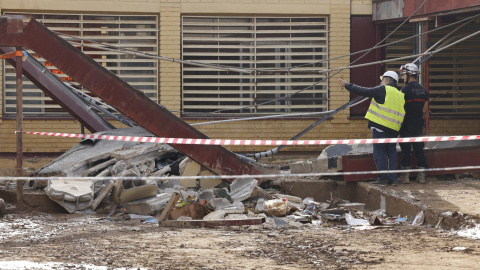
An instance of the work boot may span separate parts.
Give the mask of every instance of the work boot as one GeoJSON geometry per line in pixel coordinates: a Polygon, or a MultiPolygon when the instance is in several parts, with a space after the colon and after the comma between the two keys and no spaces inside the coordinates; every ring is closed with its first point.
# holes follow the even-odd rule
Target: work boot
{"type": "Polygon", "coordinates": [[[388,179],[380,179],[370,182],[372,185],[382,186],[383,187],[388,185],[390,181],[390,179],[386,178],[388,179]]]}
{"type": "Polygon", "coordinates": [[[398,186],[400,181],[398,180],[393,180],[390,182],[392,187],[398,186]]]}
{"type": "MultiPolygon", "coordinates": [[[[422,172],[418,172],[416,180],[421,184],[425,184],[426,182],[425,180],[426,176],[426,172],[424,171],[420,171],[422,172]]],[[[425,167],[417,167],[417,169],[425,169],[425,167]]]]}
{"type": "MultiPolygon", "coordinates": [[[[402,172],[400,175],[400,183],[403,184],[408,184],[410,183],[409,176],[409,172],[402,172]]],[[[401,169],[403,170],[407,170],[411,168],[407,167],[403,167],[402,165],[401,169]]]]}

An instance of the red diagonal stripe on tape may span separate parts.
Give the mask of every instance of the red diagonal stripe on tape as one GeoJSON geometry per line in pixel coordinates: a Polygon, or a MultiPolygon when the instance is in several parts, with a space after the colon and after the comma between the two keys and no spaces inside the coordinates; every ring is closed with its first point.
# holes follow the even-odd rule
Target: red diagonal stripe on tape
{"type": "Polygon", "coordinates": [[[460,136],[441,136],[423,137],[401,138],[368,139],[327,140],[245,140],[223,139],[198,139],[176,138],[144,137],[122,136],[100,135],[75,134],[65,133],[30,132],[24,130],[22,133],[36,135],[51,136],[75,138],[98,139],[125,141],[146,142],[178,144],[193,144],[216,145],[320,145],[343,144],[360,144],[383,143],[421,142],[432,141],[443,141],[466,140],[480,140],[480,135],[460,136]]]}

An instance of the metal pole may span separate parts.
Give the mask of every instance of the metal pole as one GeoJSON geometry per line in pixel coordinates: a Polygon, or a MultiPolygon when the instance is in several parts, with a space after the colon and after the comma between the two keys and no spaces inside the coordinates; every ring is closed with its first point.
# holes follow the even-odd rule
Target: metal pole
{"type": "MultiPolygon", "coordinates": [[[[430,90],[429,83],[430,85],[429,76],[429,60],[425,61],[424,70],[425,80],[424,84],[429,95],[430,97],[430,90]]],[[[426,133],[427,137],[430,133],[429,132],[429,124],[430,119],[429,110],[429,106],[430,104],[428,98],[426,102],[427,103],[426,108],[426,114],[425,125],[426,133]]],[[[429,23],[427,20],[425,27],[425,32],[429,32],[429,23]]],[[[427,33],[425,37],[424,47],[425,46],[426,47],[426,42],[428,42],[429,38],[429,34],[427,33]]],[[[424,48],[427,49],[429,49],[428,48],[424,48]]],[[[429,57],[426,58],[429,59],[429,57]]]]}
{"type": "MultiPolygon", "coordinates": [[[[22,176],[23,170],[23,143],[22,139],[23,123],[23,113],[22,80],[22,55],[23,55],[21,47],[17,47],[16,62],[16,101],[17,129],[16,127],[17,135],[17,153],[16,157],[17,159],[16,176],[18,177],[22,176]]],[[[16,183],[17,195],[16,193],[17,205],[17,209],[21,209],[23,206],[23,181],[19,181],[16,183]]]]}

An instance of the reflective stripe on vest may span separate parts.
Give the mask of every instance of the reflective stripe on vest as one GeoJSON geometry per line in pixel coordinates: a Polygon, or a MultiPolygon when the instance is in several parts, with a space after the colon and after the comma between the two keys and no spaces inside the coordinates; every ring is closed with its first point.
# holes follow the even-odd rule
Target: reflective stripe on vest
{"type": "Polygon", "coordinates": [[[405,117],[405,114],[400,112],[395,111],[382,106],[375,102],[375,100],[372,100],[371,102],[371,106],[372,105],[376,107],[380,110],[396,115],[402,117],[402,118],[405,117]]]}
{"type": "Polygon", "coordinates": [[[396,131],[399,131],[405,116],[404,103],[405,105],[404,94],[393,87],[389,85],[385,86],[386,92],[385,100],[384,104],[378,104],[373,98],[367,112],[365,118],[373,122],[381,125],[396,131]]]}

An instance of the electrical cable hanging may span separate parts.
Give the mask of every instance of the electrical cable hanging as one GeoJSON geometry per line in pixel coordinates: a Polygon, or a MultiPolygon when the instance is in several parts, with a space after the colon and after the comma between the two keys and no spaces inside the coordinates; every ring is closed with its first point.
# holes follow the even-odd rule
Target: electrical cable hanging
{"type": "MultiPolygon", "coordinates": [[[[332,112],[335,110],[331,110],[329,111],[320,112],[308,113],[301,113],[289,114],[273,115],[256,117],[240,118],[223,120],[204,122],[191,124],[191,126],[201,125],[218,123],[231,122],[240,121],[259,120],[264,119],[285,117],[298,116],[312,115],[321,114],[327,114],[332,112]]],[[[357,105],[367,100],[369,98],[364,98],[364,99],[359,101],[359,102],[349,105],[349,107],[352,107],[357,105]]]]}
{"type": "MultiPolygon", "coordinates": [[[[261,105],[278,100],[291,96],[305,90],[310,88],[323,81],[326,79],[330,78],[335,75],[339,73],[338,72],[336,72],[336,73],[318,82],[317,83],[306,88],[298,91],[289,95],[272,100],[265,102],[261,104],[257,104],[256,106],[261,105]]],[[[398,58],[385,61],[382,61],[370,63],[370,64],[374,64],[383,63],[390,61],[395,61],[397,60],[407,58],[405,57],[403,58],[398,58]]],[[[368,65],[366,64],[363,65],[351,66],[351,68],[368,65]]],[[[471,20],[472,17],[476,17],[480,15],[476,15],[474,16],[468,18],[466,18],[471,20]]],[[[371,51],[374,47],[370,49],[368,50],[371,51]]],[[[397,27],[398,28],[394,30],[394,32],[399,28],[397,27]]],[[[440,29],[441,28],[437,28],[436,30],[440,29]]],[[[340,70],[339,72],[341,71],[341,68],[339,68],[340,70]]],[[[394,33],[392,31],[392,33],[390,35],[394,33]]],[[[236,109],[234,110],[238,110],[240,109],[236,109]]],[[[332,70],[327,70],[330,71],[332,70]]]]}
{"type": "MultiPolygon", "coordinates": [[[[119,52],[126,54],[148,58],[163,60],[168,61],[188,64],[220,69],[228,71],[232,71],[251,74],[257,73],[257,75],[279,71],[286,72],[288,71],[295,72],[294,68],[299,67],[332,61],[345,57],[354,55],[371,50],[373,48],[366,49],[352,53],[339,56],[311,63],[304,64],[282,69],[257,69],[241,68],[222,65],[212,65],[212,64],[195,61],[185,60],[160,56],[156,54],[153,54],[120,47],[102,43],[96,41],[58,32],[54,32],[60,35],[66,36],[74,39],[94,43],[99,45],[94,45],[86,43],[79,43],[70,41],[73,45],[89,47],[103,50],[119,52]]],[[[454,25],[465,21],[474,19],[480,15],[478,14],[437,28],[388,43],[375,47],[376,49],[381,48],[405,41],[419,36],[428,34],[454,25]]]]}
{"type": "MultiPolygon", "coordinates": [[[[324,72],[317,72],[320,74],[325,73],[330,71],[339,70],[339,71],[314,84],[309,87],[306,88],[298,91],[292,94],[286,95],[283,97],[266,102],[260,104],[252,105],[242,108],[241,109],[247,108],[255,106],[267,104],[271,102],[287,98],[306,90],[311,88],[324,81],[334,76],[358,61],[368,54],[374,49],[378,48],[378,46],[386,40],[394,33],[413,16],[424,5],[428,0],[424,0],[424,2],[407,18],[395,29],[388,35],[382,40],[375,45],[375,46],[371,48],[361,56],[352,62],[346,67],[334,69],[331,69],[324,72]]],[[[223,110],[218,110],[213,113],[218,112],[226,110],[225,109],[223,110]]]]}
{"type": "MultiPolygon", "coordinates": [[[[475,20],[480,14],[477,14],[449,24],[444,25],[428,31],[420,33],[387,43],[386,43],[375,48],[381,48],[393,45],[410,39],[428,34],[447,28],[466,21],[470,22],[475,20]]],[[[288,71],[293,72],[295,68],[301,67],[323,63],[349,56],[355,55],[360,53],[365,52],[370,50],[370,48],[358,51],[348,54],[326,59],[325,60],[289,67],[291,68],[273,69],[258,69],[257,74],[262,74],[266,72],[284,71],[288,71]]],[[[463,26],[466,24],[462,25],[463,26]]]]}
{"type": "MultiPolygon", "coordinates": [[[[339,73],[340,72],[336,72],[336,73],[306,88],[300,90],[294,93],[283,96],[276,99],[270,100],[260,104],[247,106],[237,109],[224,109],[209,113],[209,114],[216,113],[220,111],[231,110],[239,110],[244,109],[255,106],[263,105],[275,101],[287,98],[306,90],[311,88],[316,85],[330,78],[339,73]]],[[[413,37],[426,34],[435,31],[448,27],[461,22],[469,20],[469,22],[480,15],[478,14],[450,24],[419,34],[393,42],[375,47],[380,48],[386,46],[402,41],[413,38],[413,37]]],[[[145,57],[149,55],[154,55],[127,49],[112,49],[99,46],[71,42],[80,46],[87,46],[105,50],[113,51],[117,51],[125,53],[125,50],[133,52],[130,54],[139,55],[145,57]]],[[[330,59],[324,60],[325,61],[329,61],[334,59],[343,57],[367,51],[369,52],[374,48],[370,48],[361,51],[346,55],[330,59]]],[[[64,35],[74,38],[91,42],[96,43],[95,41],[79,38],[65,34],[64,35]]],[[[394,61],[406,58],[396,58],[389,61],[394,61]]],[[[376,62],[372,64],[384,63],[388,61],[383,62],[376,62]]],[[[391,34],[395,32],[399,28],[397,27],[391,34]]],[[[114,46],[108,46],[114,48],[119,48],[114,46]]],[[[181,60],[173,59],[177,62],[181,60]]],[[[98,43],[104,46],[106,44],[98,43]]],[[[358,67],[360,66],[354,66],[351,68],[358,67]]],[[[166,59],[172,59],[171,57],[166,59]]],[[[428,58],[432,56],[430,55],[428,58]]]]}
{"type": "MultiPolygon", "coordinates": [[[[428,52],[433,49],[438,45],[441,47],[441,45],[448,43],[452,38],[445,41],[446,42],[440,43],[444,40],[450,36],[464,26],[471,22],[475,20],[476,19],[472,19],[459,26],[443,37],[439,40],[433,45],[424,52],[428,52]]],[[[414,63],[418,63],[418,65],[426,61],[433,56],[431,56],[431,55],[427,57],[420,62],[419,62],[421,57],[420,56],[412,62],[414,63]]],[[[480,16],[480,14],[478,15],[475,16],[480,16]]]]}
{"type": "Polygon", "coordinates": [[[112,51],[122,52],[125,54],[127,54],[149,58],[156,59],[178,63],[187,64],[191,65],[223,70],[242,73],[252,74],[256,73],[254,69],[240,68],[231,66],[221,65],[215,65],[207,63],[200,62],[166,57],[148,53],[129,49],[127,48],[122,48],[102,43],[96,41],[83,38],[59,32],[54,32],[57,34],[62,36],[66,36],[73,39],[77,40],[90,42],[98,45],[99,46],[86,43],[70,42],[71,43],[78,46],[84,46],[103,50],[112,51]]]}
{"type": "MultiPolygon", "coordinates": [[[[380,48],[386,46],[405,40],[415,37],[415,36],[424,35],[430,32],[436,31],[449,26],[480,16],[480,14],[464,19],[432,30],[427,32],[422,33],[400,40],[379,46],[346,55],[330,59],[324,60],[322,62],[328,61],[339,58],[356,54],[361,52],[368,51],[367,54],[374,48],[380,48]]],[[[227,110],[239,110],[255,106],[263,105],[268,103],[287,98],[306,90],[311,88],[319,83],[324,81],[329,78],[330,78],[338,73],[336,73],[331,76],[320,81],[304,89],[302,89],[294,93],[275,99],[259,104],[249,106],[237,109],[224,109],[209,113],[209,114],[227,110]]],[[[114,49],[108,49],[104,47],[96,46],[90,46],[96,48],[121,52],[130,51],[135,55],[139,55],[144,57],[155,56],[152,54],[145,53],[127,49],[116,50],[114,49]]],[[[173,62],[181,62],[185,60],[162,57],[161,56],[156,58],[167,60],[173,60],[173,62]]],[[[74,38],[100,44],[105,46],[105,44],[94,41],[88,40],[65,34],[64,35],[74,38]]],[[[216,66],[209,64],[204,64],[211,68],[217,67],[221,67],[220,65],[216,66]]],[[[75,43],[78,45],[89,46],[91,45],[85,44],[75,43]]],[[[223,66],[231,71],[232,67],[223,66]]],[[[113,46],[108,45],[109,47],[114,48],[120,49],[120,48],[113,46]]],[[[253,72],[254,69],[248,69],[251,70],[245,73],[253,72]]],[[[393,31],[395,32],[401,25],[393,31]]],[[[190,64],[194,63],[191,60],[189,63],[190,64]]],[[[194,62],[199,64],[202,62],[194,62]]],[[[407,20],[413,15],[412,14],[407,20]]],[[[427,1],[425,1],[422,5],[427,1]]]]}
{"type": "MultiPolygon", "coordinates": [[[[57,33],[60,35],[64,35],[76,39],[90,42],[99,44],[102,46],[97,46],[89,44],[70,42],[76,45],[90,47],[104,50],[120,52],[127,54],[136,55],[144,57],[149,57],[166,60],[170,60],[174,62],[181,62],[185,60],[169,58],[137,51],[129,49],[121,48],[114,46],[108,45],[109,48],[104,47],[105,44],[94,41],[73,36],[61,33],[57,33]]],[[[284,99],[290,97],[303,91],[307,90],[311,88],[319,83],[323,82],[328,79],[337,74],[338,72],[306,88],[300,90],[294,93],[290,94],[271,100],[265,102],[260,104],[247,106],[242,108],[228,109],[218,110],[207,114],[211,114],[227,110],[240,110],[245,109],[251,107],[263,105],[272,102],[284,99]]],[[[446,28],[451,26],[468,20],[470,21],[480,15],[478,14],[447,25],[442,26],[432,30],[414,35],[406,38],[385,44],[376,47],[377,49],[410,39],[417,36],[423,35],[446,28]]],[[[336,57],[313,63],[308,63],[303,65],[327,62],[333,60],[367,51],[367,54],[375,47],[363,50],[353,53],[336,57]]],[[[203,65],[208,65],[208,67],[214,68],[220,66],[211,65],[206,63],[203,65]]],[[[245,73],[250,73],[254,71],[254,69],[250,69],[245,73]]],[[[264,72],[260,68],[257,72],[264,72]]],[[[233,71],[228,67],[224,67],[227,69],[233,71]]],[[[399,27],[392,32],[393,34],[399,27]]],[[[195,62],[201,64],[201,62],[195,62]]],[[[288,69],[295,68],[293,67],[288,69]]]]}
{"type": "Polygon", "coordinates": [[[394,44],[419,36],[443,29],[454,25],[480,16],[480,14],[478,14],[449,24],[421,33],[386,44],[344,55],[320,61],[294,66],[289,68],[277,69],[260,69],[244,68],[222,65],[215,65],[196,61],[184,60],[160,56],[157,54],[153,54],[115,46],[67,34],[55,31],[54,32],[59,35],[67,36],[73,39],[85,41],[98,44],[100,46],[96,46],[85,43],[75,43],[78,45],[108,50],[120,52],[127,54],[169,61],[195,65],[201,65],[207,67],[223,69],[229,71],[235,71],[254,74],[257,71],[288,71],[293,72],[292,69],[298,67],[326,62],[368,51],[372,49],[385,47],[394,44]],[[109,47],[110,49],[104,47],[100,47],[105,46],[109,47]],[[238,71],[243,70],[245,71],[238,71]]]}
{"type": "MultiPolygon", "coordinates": [[[[352,104],[358,101],[363,98],[361,96],[357,96],[356,98],[346,103],[332,112],[326,116],[318,120],[314,123],[290,139],[291,140],[295,140],[297,139],[312,129],[319,124],[326,120],[340,111],[348,107],[352,104]]],[[[281,145],[277,147],[267,151],[253,154],[246,154],[247,157],[255,157],[253,158],[267,157],[277,153],[280,149],[284,148],[287,145],[281,145]]]]}

